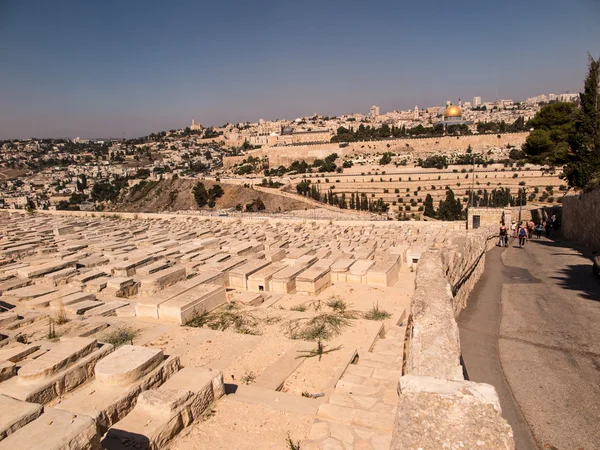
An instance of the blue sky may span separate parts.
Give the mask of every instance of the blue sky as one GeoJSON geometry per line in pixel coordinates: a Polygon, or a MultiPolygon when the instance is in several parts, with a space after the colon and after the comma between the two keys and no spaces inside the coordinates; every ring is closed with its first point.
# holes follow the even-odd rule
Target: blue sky
{"type": "Polygon", "coordinates": [[[476,94],[489,101],[497,96],[518,100],[541,93],[579,91],[586,72],[587,52],[600,57],[600,4],[597,0],[405,1],[250,1],[28,0],[0,0],[0,139],[31,137],[132,137],[187,125],[193,118],[209,126],[248,120],[290,118],[316,113],[327,115],[366,111],[375,103],[384,111],[442,104],[448,99],[471,100],[476,94]]]}

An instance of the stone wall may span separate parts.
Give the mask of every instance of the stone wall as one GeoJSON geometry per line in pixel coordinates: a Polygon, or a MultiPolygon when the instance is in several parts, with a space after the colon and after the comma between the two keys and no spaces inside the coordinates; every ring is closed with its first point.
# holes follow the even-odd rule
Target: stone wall
{"type": "MultiPolygon", "coordinates": [[[[405,139],[395,139],[380,141],[353,142],[344,147],[337,143],[332,143],[278,147],[265,147],[248,153],[254,157],[262,158],[268,157],[270,166],[275,167],[282,165],[287,166],[296,160],[305,160],[310,163],[319,158],[323,158],[330,154],[335,152],[342,158],[355,154],[380,153],[388,151],[396,153],[408,153],[418,155],[436,154],[440,153],[449,154],[457,152],[462,154],[470,145],[475,152],[483,151],[492,148],[506,148],[510,145],[520,148],[524,143],[528,133],[510,133],[501,135],[477,135],[454,137],[421,138],[405,139]]],[[[227,168],[239,163],[247,157],[223,157],[223,166],[227,168]]]]}
{"type": "Polygon", "coordinates": [[[583,193],[579,195],[565,196],[563,200],[562,215],[562,232],[563,236],[577,245],[594,250],[600,250],[600,188],[596,188],[595,190],[588,193],[583,193]]]}
{"type": "Polygon", "coordinates": [[[487,247],[487,237],[481,234],[467,237],[462,246],[457,242],[455,249],[425,252],[419,261],[415,281],[415,288],[409,321],[406,366],[398,385],[399,399],[391,446],[392,450],[411,449],[472,448],[515,449],[512,429],[503,418],[498,396],[493,386],[464,380],[460,357],[460,347],[458,327],[455,317],[457,303],[452,293],[453,289],[445,277],[449,275],[451,279],[459,279],[475,275],[468,266],[479,267],[483,259],[483,253],[487,247]],[[459,246],[468,261],[463,263],[459,258],[459,246]]]}

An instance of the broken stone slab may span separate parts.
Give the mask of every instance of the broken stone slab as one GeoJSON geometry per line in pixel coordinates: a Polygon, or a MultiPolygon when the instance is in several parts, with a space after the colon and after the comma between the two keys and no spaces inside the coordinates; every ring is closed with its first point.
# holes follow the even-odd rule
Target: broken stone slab
{"type": "Polygon", "coordinates": [[[396,450],[411,448],[435,449],[443,447],[514,449],[514,441],[512,429],[502,416],[499,399],[493,386],[469,381],[457,381],[425,376],[406,375],[400,378],[399,385],[400,396],[396,416],[391,449],[396,450]]]}
{"type": "Polygon", "coordinates": [[[80,415],[47,407],[43,414],[8,436],[0,442],[0,450],[100,450],[100,436],[93,419],[84,415],[80,415]]]}
{"type": "Polygon", "coordinates": [[[200,368],[184,368],[175,374],[156,390],[149,390],[141,393],[132,412],[109,429],[103,442],[104,447],[113,449],[130,448],[146,448],[154,450],[165,448],[169,442],[183,429],[199,418],[209,405],[224,394],[223,378],[221,372],[200,368]]]}
{"type": "MultiPolygon", "coordinates": [[[[180,358],[176,356],[170,356],[159,363],[156,367],[141,378],[124,385],[120,384],[105,384],[97,379],[93,382],[79,389],[60,402],[55,408],[65,410],[75,414],[86,414],[94,419],[99,429],[103,434],[115,423],[122,419],[135,407],[138,396],[141,392],[158,387],[180,369],[180,358]]],[[[131,363],[127,367],[131,370],[131,363]]],[[[112,372],[113,376],[117,374],[112,372]]]]}
{"type": "Polygon", "coordinates": [[[209,311],[226,302],[226,295],[224,286],[219,286],[202,284],[160,304],[158,309],[159,319],[163,321],[173,322],[181,324],[185,324],[195,316],[204,312],[209,311]]]}
{"type": "Polygon", "coordinates": [[[183,280],[186,276],[185,268],[179,267],[172,267],[154,273],[142,278],[140,282],[141,288],[139,293],[143,296],[149,296],[179,281],[183,280]]]}
{"type": "Polygon", "coordinates": [[[44,275],[41,280],[42,284],[47,284],[52,286],[56,286],[62,284],[66,284],[70,279],[78,274],[78,270],[74,267],[67,267],[67,268],[54,272],[44,275]]]}
{"type": "Polygon", "coordinates": [[[124,345],[98,363],[95,368],[96,381],[101,384],[106,385],[127,385],[141,378],[160,364],[163,360],[163,355],[162,350],[151,348],[129,345],[124,345]]]}
{"type": "Polygon", "coordinates": [[[61,342],[54,348],[45,354],[23,366],[19,372],[19,379],[25,381],[32,381],[50,377],[50,376],[84,356],[90,353],[95,349],[97,344],[96,340],[89,338],[76,338],[65,342],[61,342]]]}
{"type": "Polygon", "coordinates": [[[0,382],[2,382],[6,380],[15,376],[16,374],[16,365],[10,361],[0,361],[0,382]]]}
{"type": "MultiPolygon", "coordinates": [[[[86,355],[74,360],[60,370],[52,374],[48,377],[43,377],[36,380],[25,380],[18,376],[12,378],[0,384],[0,393],[19,400],[43,404],[47,404],[56,398],[66,394],[93,377],[95,364],[101,358],[113,351],[114,347],[109,344],[99,344],[93,350],[86,355]]],[[[49,353],[48,352],[22,366],[20,372],[26,367],[49,353]]],[[[86,338],[62,338],[67,342],[71,340],[88,339],[86,338]]]]}
{"type": "Polygon", "coordinates": [[[0,410],[2,413],[0,416],[0,441],[24,426],[28,423],[34,420],[42,414],[43,409],[42,405],[20,401],[4,395],[0,395],[0,410]]]}

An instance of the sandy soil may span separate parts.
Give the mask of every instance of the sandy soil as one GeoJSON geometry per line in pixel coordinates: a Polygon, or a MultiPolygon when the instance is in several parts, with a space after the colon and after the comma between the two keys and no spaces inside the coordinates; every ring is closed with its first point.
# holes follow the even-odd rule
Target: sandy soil
{"type": "Polygon", "coordinates": [[[277,411],[261,405],[251,405],[238,402],[226,397],[220,400],[214,408],[214,414],[203,422],[198,422],[178,436],[169,448],[173,450],[237,450],[288,449],[286,442],[288,434],[295,441],[303,440],[308,434],[313,420],[313,415],[303,415],[277,411]]]}

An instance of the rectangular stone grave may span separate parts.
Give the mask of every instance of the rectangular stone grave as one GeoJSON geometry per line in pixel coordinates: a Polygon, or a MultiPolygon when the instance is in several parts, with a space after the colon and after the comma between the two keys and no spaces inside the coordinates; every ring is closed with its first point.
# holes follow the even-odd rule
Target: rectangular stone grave
{"type": "Polygon", "coordinates": [[[248,276],[247,287],[248,291],[260,292],[265,291],[271,291],[271,280],[274,274],[278,272],[286,267],[286,265],[280,262],[278,262],[265,267],[262,269],[248,276]]]}
{"type": "Polygon", "coordinates": [[[34,420],[42,414],[43,409],[42,405],[20,401],[4,395],[0,395],[0,411],[2,412],[0,415],[0,441],[24,426],[28,423],[34,420]]]}
{"type": "Polygon", "coordinates": [[[61,401],[56,407],[74,414],[81,414],[88,415],[94,419],[100,431],[104,433],[112,425],[122,419],[135,407],[138,396],[141,392],[158,387],[180,369],[179,357],[175,356],[165,357],[160,349],[149,348],[137,346],[124,345],[98,363],[95,367],[95,380],[91,383],[84,386],[61,401]]]}
{"type": "Polygon", "coordinates": [[[351,266],[346,276],[346,282],[353,284],[367,284],[367,273],[370,268],[376,263],[372,260],[359,259],[353,264],[351,266]]]}
{"type": "Polygon", "coordinates": [[[25,267],[17,270],[17,276],[22,279],[27,279],[36,278],[51,272],[54,272],[76,264],[72,261],[68,261],[60,261],[51,262],[34,266],[25,267]]]}
{"type": "Polygon", "coordinates": [[[273,292],[284,293],[289,293],[293,292],[296,288],[296,277],[305,270],[307,269],[307,266],[291,266],[285,268],[274,274],[271,280],[271,289],[273,292]]]}
{"type": "Polygon", "coordinates": [[[244,264],[237,267],[233,269],[229,272],[229,286],[236,289],[247,290],[247,280],[249,276],[267,266],[271,263],[265,260],[250,260],[244,264]]]}
{"type": "Polygon", "coordinates": [[[331,270],[327,267],[315,267],[313,266],[296,277],[296,289],[298,293],[315,296],[331,285],[331,270]]]}
{"type": "Polygon", "coordinates": [[[203,368],[184,368],[175,374],[156,390],[150,390],[141,393],[132,412],[109,429],[102,443],[105,448],[113,449],[138,448],[159,449],[166,448],[168,442],[184,429],[200,418],[201,414],[216,400],[224,394],[223,378],[221,372],[203,368]]]}
{"type": "Polygon", "coordinates": [[[52,408],[46,408],[43,414],[8,436],[0,442],[0,450],[101,450],[100,436],[93,419],[87,416],[72,413],[52,408]]]}
{"type": "Polygon", "coordinates": [[[159,271],[142,278],[140,282],[140,294],[143,296],[148,296],[154,294],[163,289],[181,280],[185,279],[186,275],[185,268],[179,267],[171,267],[171,268],[159,271]]]}
{"type": "Polygon", "coordinates": [[[29,361],[23,365],[16,376],[0,384],[0,393],[20,400],[46,404],[58,396],[64,395],[86,381],[93,376],[93,372],[96,362],[113,350],[113,346],[109,344],[98,344],[95,339],[83,337],[76,337],[61,341],[48,351],[36,359],[29,361]]]}
{"type": "Polygon", "coordinates": [[[373,266],[367,271],[367,284],[371,286],[390,287],[397,283],[399,267],[397,261],[393,259],[387,259],[385,260],[377,260],[373,266]]]}
{"type": "Polygon", "coordinates": [[[209,311],[226,302],[225,287],[202,284],[181,294],[159,305],[159,320],[164,321],[185,324],[196,315],[209,311]]]}
{"type": "Polygon", "coordinates": [[[348,273],[349,269],[356,261],[355,259],[342,258],[337,260],[330,266],[331,272],[331,282],[337,282],[346,283],[348,273]]]}
{"type": "Polygon", "coordinates": [[[48,307],[52,301],[60,299],[67,296],[81,292],[81,288],[79,287],[67,286],[56,291],[46,295],[35,298],[26,302],[25,306],[29,309],[40,309],[48,307]]]}

